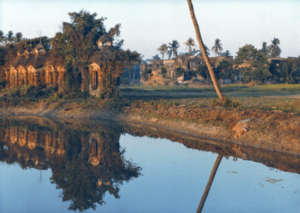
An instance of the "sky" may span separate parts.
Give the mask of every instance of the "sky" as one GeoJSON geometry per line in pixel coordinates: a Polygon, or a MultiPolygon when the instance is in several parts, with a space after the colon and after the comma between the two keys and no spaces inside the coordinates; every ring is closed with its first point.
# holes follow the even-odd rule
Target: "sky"
{"type": "MultiPolygon", "coordinates": [[[[63,0],[0,0],[0,28],[5,34],[11,29],[14,33],[22,31],[24,38],[33,38],[38,37],[38,32],[42,31],[42,36],[53,37],[60,29],[62,22],[70,22],[68,12],[78,12],[83,9],[92,13],[96,12],[99,18],[106,17],[105,25],[108,30],[117,24],[121,23],[121,36],[117,39],[124,39],[123,48],[141,53],[146,60],[159,53],[156,49],[163,43],[167,44],[176,39],[180,45],[179,52],[187,52],[184,42],[191,37],[197,42],[194,29],[186,0],[63,0]]],[[[216,0],[193,0],[194,8],[204,43],[211,49],[216,38],[220,39],[223,46],[223,51],[229,50],[234,57],[238,49],[246,44],[251,44],[260,49],[264,40],[269,45],[274,37],[279,38],[282,51],[281,57],[296,57],[300,55],[300,0],[228,0],[224,1],[216,0]]]]}

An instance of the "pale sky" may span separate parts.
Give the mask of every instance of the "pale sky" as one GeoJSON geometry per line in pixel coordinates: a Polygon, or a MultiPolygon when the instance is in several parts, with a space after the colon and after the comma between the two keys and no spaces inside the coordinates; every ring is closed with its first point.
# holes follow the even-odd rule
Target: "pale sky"
{"type": "MultiPolygon", "coordinates": [[[[63,21],[70,22],[68,12],[79,12],[82,8],[92,13],[96,12],[99,18],[106,17],[105,25],[108,29],[121,22],[121,39],[125,39],[123,48],[137,51],[145,56],[144,60],[160,53],[156,49],[163,43],[168,43],[176,39],[180,45],[179,52],[186,52],[184,42],[191,37],[197,42],[194,29],[186,0],[63,0],[0,0],[0,28],[5,34],[11,29],[14,33],[22,32],[24,37],[29,38],[38,37],[37,31],[42,31],[43,36],[53,37],[63,21]]],[[[274,37],[279,38],[282,51],[281,57],[291,56],[295,57],[300,55],[300,0],[262,0],[258,1],[242,0],[193,0],[194,8],[204,43],[211,49],[216,38],[220,39],[223,46],[223,51],[228,50],[234,57],[238,49],[246,44],[251,44],[260,49],[264,40],[269,44],[274,37]]]]}

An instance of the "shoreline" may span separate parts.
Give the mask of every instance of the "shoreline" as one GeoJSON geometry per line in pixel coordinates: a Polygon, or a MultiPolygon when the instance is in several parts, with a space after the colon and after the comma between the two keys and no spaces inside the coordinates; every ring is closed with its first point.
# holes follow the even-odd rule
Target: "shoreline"
{"type": "Polygon", "coordinates": [[[188,106],[182,106],[170,107],[166,109],[156,108],[155,109],[151,106],[138,106],[125,107],[124,111],[110,110],[96,110],[76,108],[71,108],[57,109],[57,104],[53,103],[48,103],[44,104],[38,103],[31,109],[23,107],[11,107],[7,109],[0,108],[0,116],[23,115],[48,117],[66,119],[66,118],[111,120],[145,125],[151,128],[158,128],[198,138],[204,140],[224,142],[251,147],[259,149],[296,155],[300,155],[300,141],[297,129],[300,129],[300,118],[290,113],[278,112],[248,111],[244,111],[236,112],[231,110],[227,110],[222,107],[198,108],[191,108],[188,106]],[[194,122],[177,119],[185,113],[191,111],[196,116],[200,112],[212,116],[211,119],[199,122],[194,122]],[[281,124],[269,129],[265,126],[270,122],[281,123],[286,125],[279,129],[281,124]],[[162,117],[158,113],[172,114],[174,110],[178,112],[176,116],[162,117]],[[234,120],[227,116],[236,117],[234,120]],[[265,127],[260,130],[261,126],[265,127]],[[289,129],[286,127],[294,127],[289,129]],[[283,128],[287,128],[285,132],[283,128]]]}

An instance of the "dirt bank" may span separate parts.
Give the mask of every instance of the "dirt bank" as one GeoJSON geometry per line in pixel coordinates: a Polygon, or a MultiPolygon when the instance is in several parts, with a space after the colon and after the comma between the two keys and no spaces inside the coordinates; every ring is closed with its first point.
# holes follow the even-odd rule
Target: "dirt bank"
{"type": "Polygon", "coordinates": [[[256,110],[238,111],[230,110],[220,107],[205,107],[196,105],[192,106],[182,105],[178,106],[174,105],[159,105],[143,102],[132,103],[131,106],[124,107],[120,110],[112,109],[105,109],[85,108],[80,105],[75,103],[69,104],[59,107],[57,103],[51,103],[39,102],[26,107],[20,107],[0,108],[0,115],[36,115],[49,117],[68,118],[97,118],[119,120],[127,122],[144,124],[178,132],[188,134],[206,139],[212,139],[226,141],[240,145],[244,145],[268,150],[294,154],[300,154],[300,118],[292,113],[286,113],[279,111],[266,111],[256,110]]]}

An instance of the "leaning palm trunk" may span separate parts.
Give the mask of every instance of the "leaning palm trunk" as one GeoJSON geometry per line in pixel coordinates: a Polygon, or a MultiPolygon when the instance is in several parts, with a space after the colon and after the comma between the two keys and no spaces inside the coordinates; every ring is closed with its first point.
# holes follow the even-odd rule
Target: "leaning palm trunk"
{"type": "Polygon", "coordinates": [[[216,173],[223,156],[222,155],[218,155],[218,156],[216,160],[213,168],[206,187],[201,200],[198,207],[197,212],[197,213],[201,213],[205,203],[207,197],[209,192],[214,179],[216,173]]]}
{"type": "Polygon", "coordinates": [[[193,6],[191,0],[187,0],[188,3],[191,16],[194,26],[196,34],[197,39],[204,59],[208,68],[212,81],[218,96],[221,102],[223,102],[224,97],[216,79],[215,75],[208,57],[206,52],[204,46],[201,36],[199,27],[195,16],[193,6]]]}

